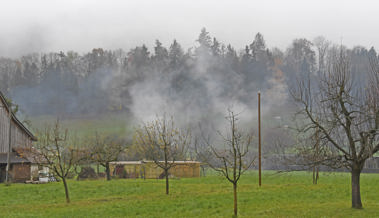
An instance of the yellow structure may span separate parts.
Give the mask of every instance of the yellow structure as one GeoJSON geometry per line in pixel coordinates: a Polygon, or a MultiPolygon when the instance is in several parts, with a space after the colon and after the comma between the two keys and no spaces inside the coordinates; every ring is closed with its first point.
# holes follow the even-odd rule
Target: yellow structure
{"type": "MultiPolygon", "coordinates": [[[[141,178],[152,179],[163,178],[164,173],[163,169],[157,166],[154,161],[116,161],[114,162],[110,162],[110,168],[112,176],[118,176],[122,178],[141,178]]],[[[182,178],[200,177],[200,162],[194,161],[175,161],[173,167],[168,171],[171,176],[182,178]]]]}

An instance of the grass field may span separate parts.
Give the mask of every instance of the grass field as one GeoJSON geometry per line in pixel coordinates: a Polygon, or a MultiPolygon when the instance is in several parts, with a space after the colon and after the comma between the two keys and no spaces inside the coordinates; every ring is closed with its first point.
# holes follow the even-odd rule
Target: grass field
{"type": "MultiPolygon", "coordinates": [[[[233,209],[232,186],[221,177],[212,175],[207,177],[186,179],[172,179],[170,184],[171,192],[167,197],[164,193],[164,180],[146,180],[120,179],[109,181],[98,180],[94,181],[69,181],[69,185],[72,203],[65,204],[63,185],[59,183],[53,183],[37,185],[15,184],[8,186],[0,185],[0,217],[7,217],[232,217],[233,209]]],[[[346,173],[322,173],[319,184],[313,186],[311,179],[311,174],[307,172],[296,172],[284,174],[274,174],[274,172],[266,172],[263,177],[263,186],[259,188],[257,184],[257,172],[250,172],[240,180],[238,191],[239,217],[379,217],[379,174],[363,174],[361,178],[361,190],[364,209],[360,210],[351,209],[350,198],[350,176],[346,173]]]]}
{"type": "MultiPolygon", "coordinates": [[[[110,113],[96,116],[81,117],[66,117],[60,118],[59,117],[62,129],[68,128],[70,135],[75,135],[79,137],[92,136],[97,132],[103,134],[114,134],[122,136],[129,135],[133,133],[132,121],[126,113],[110,113]]],[[[30,118],[32,125],[32,130],[44,128],[47,125],[53,125],[58,117],[48,116],[39,116],[30,118]]]]}

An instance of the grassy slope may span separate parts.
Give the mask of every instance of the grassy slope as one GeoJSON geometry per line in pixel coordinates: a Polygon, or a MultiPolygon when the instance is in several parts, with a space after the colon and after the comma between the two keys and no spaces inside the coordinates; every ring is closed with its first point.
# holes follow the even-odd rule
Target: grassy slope
{"type": "MultiPolygon", "coordinates": [[[[164,180],[114,180],[109,182],[105,181],[69,181],[69,187],[71,191],[72,203],[68,205],[64,203],[63,185],[59,183],[54,183],[39,185],[14,184],[10,186],[0,185],[0,217],[139,217],[232,217],[232,185],[216,175],[202,178],[171,180],[171,192],[169,196],[164,195],[164,180]]],[[[371,174],[363,174],[361,179],[362,199],[364,206],[363,210],[350,209],[350,175],[345,173],[322,174],[318,185],[311,185],[311,174],[303,172],[298,172],[281,175],[264,174],[262,188],[257,187],[257,173],[253,172],[242,178],[239,187],[239,217],[379,217],[379,175],[371,174]]]]}
{"type": "MultiPolygon", "coordinates": [[[[85,136],[92,135],[96,132],[104,134],[116,134],[120,135],[131,134],[132,130],[131,125],[132,121],[128,119],[128,115],[125,113],[110,113],[108,114],[103,114],[99,116],[78,117],[60,118],[61,123],[63,128],[67,128],[70,132],[70,134],[74,134],[79,137],[85,136]]],[[[54,124],[57,118],[52,116],[39,116],[30,118],[32,125],[32,130],[40,128],[44,128],[47,124],[50,125],[54,124]]]]}

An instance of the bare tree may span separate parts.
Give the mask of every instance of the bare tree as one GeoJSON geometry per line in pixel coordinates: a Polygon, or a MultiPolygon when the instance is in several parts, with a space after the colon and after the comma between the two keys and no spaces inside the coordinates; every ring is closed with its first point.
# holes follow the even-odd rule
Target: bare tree
{"type": "Polygon", "coordinates": [[[325,59],[326,53],[331,43],[322,36],[318,36],[313,40],[313,44],[316,46],[318,54],[318,72],[322,74],[324,73],[326,69],[325,65],[325,59]]]}
{"type": "Polygon", "coordinates": [[[126,149],[126,141],[116,136],[108,135],[101,135],[97,133],[96,133],[94,138],[93,138],[89,140],[91,145],[90,146],[91,150],[90,155],[90,159],[106,168],[106,177],[108,181],[111,180],[110,171],[110,162],[115,161],[117,160],[119,155],[126,149]]]}
{"type": "MultiPolygon", "coordinates": [[[[282,150],[282,153],[280,153],[283,157],[282,164],[287,167],[286,171],[303,170],[310,170],[313,172],[312,176],[312,180],[313,184],[317,184],[319,177],[319,170],[324,158],[328,154],[324,154],[325,150],[320,149],[320,143],[319,130],[320,129],[316,128],[312,131],[308,131],[305,135],[301,127],[300,129],[295,129],[298,133],[296,142],[292,148],[294,149],[289,149],[290,155],[287,150],[282,150]]],[[[278,142],[279,146],[284,146],[279,142],[278,142]]]]}
{"type": "Polygon", "coordinates": [[[350,64],[345,52],[341,49],[339,55],[332,61],[327,72],[316,82],[312,82],[309,80],[299,80],[298,86],[291,91],[292,96],[301,108],[299,112],[300,120],[305,118],[306,122],[297,129],[306,137],[310,136],[309,132],[314,132],[317,128],[319,131],[319,159],[309,162],[321,164],[336,168],[347,167],[351,173],[352,195],[352,208],[362,208],[360,189],[360,175],[366,160],[371,157],[379,150],[379,87],[378,72],[373,72],[372,76],[367,85],[359,84],[354,83],[350,70],[350,64]]]}
{"type": "Polygon", "coordinates": [[[66,200],[67,203],[70,203],[69,191],[67,183],[67,179],[70,172],[74,169],[75,163],[76,151],[77,153],[76,145],[77,139],[68,136],[68,131],[66,128],[63,132],[57,119],[53,127],[47,126],[42,130],[37,130],[36,136],[38,137],[38,141],[35,145],[36,151],[35,159],[37,162],[41,160],[41,164],[47,165],[49,169],[53,171],[55,175],[62,179],[64,185],[66,200]]]}
{"type": "Polygon", "coordinates": [[[93,163],[93,160],[91,158],[92,152],[92,148],[88,146],[85,146],[85,143],[80,143],[81,146],[76,149],[75,150],[73,159],[75,164],[73,168],[73,173],[74,171],[77,176],[77,181],[79,181],[81,176],[80,176],[82,169],[83,171],[83,166],[88,166],[93,163]]]}
{"type": "Polygon", "coordinates": [[[173,118],[167,119],[165,114],[162,118],[157,117],[155,121],[145,124],[138,129],[135,134],[134,143],[144,157],[148,159],[153,160],[156,165],[164,171],[164,175],[166,180],[166,194],[169,194],[169,170],[176,165],[176,161],[185,159],[187,151],[191,142],[191,135],[189,129],[182,130],[175,126],[173,118]]]}
{"type": "Polygon", "coordinates": [[[204,143],[199,144],[195,143],[196,151],[203,162],[206,162],[211,168],[220,173],[230,182],[233,184],[234,202],[234,215],[237,216],[237,184],[242,174],[253,165],[254,160],[249,150],[252,143],[252,134],[242,134],[238,129],[236,125],[237,120],[237,115],[233,113],[230,109],[226,118],[230,124],[228,132],[225,136],[220,132],[218,132],[222,140],[223,146],[217,146],[212,144],[208,138],[203,137],[204,143]]]}

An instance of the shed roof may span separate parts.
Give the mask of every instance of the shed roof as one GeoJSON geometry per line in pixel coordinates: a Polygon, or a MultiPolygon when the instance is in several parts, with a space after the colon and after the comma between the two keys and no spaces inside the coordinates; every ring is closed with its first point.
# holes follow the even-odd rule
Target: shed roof
{"type": "Polygon", "coordinates": [[[46,164],[47,162],[46,158],[43,157],[35,148],[31,147],[15,147],[17,148],[13,148],[13,149],[18,156],[27,160],[32,163],[46,164]]]}
{"type": "MultiPolygon", "coordinates": [[[[174,163],[179,164],[184,164],[197,163],[201,163],[197,161],[174,161],[174,163]]],[[[151,162],[155,162],[151,160],[145,160],[142,162],[148,162],[146,163],[151,162]]],[[[162,161],[158,161],[161,163],[164,163],[163,159],[162,161]]],[[[172,163],[172,161],[167,161],[170,163],[172,163]]]]}
{"type": "MultiPolygon", "coordinates": [[[[30,161],[25,158],[23,158],[19,156],[14,152],[13,152],[11,153],[10,154],[10,163],[30,163],[30,161]]],[[[7,162],[7,153],[0,153],[0,164],[6,164],[7,162]]]]}
{"type": "Polygon", "coordinates": [[[109,163],[111,164],[113,164],[118,165],[116,164],[123,165],[139,165],[143,163],[140,161],[113,161],[111,162],[109,163]]]}
{"type": "MultiPolygon", "coordinates": [[[[143,160],[141,161],[116,161],[110,162],[110,164],[114,164],[118,165],[116,164],[123,165],[137,165],[145,163],[154,163],[154,161],[148,160],[143,160]]],[[[174,161],[174,163],[179,164],[188,164],[199,163],[201,162],[195,161],[174,161]]],[[[160,161],[158,162],[164,163],[164,161],[160,161]]],[[[172,161],[168,161],[171,163],[172,163],[172,161]]]]}

